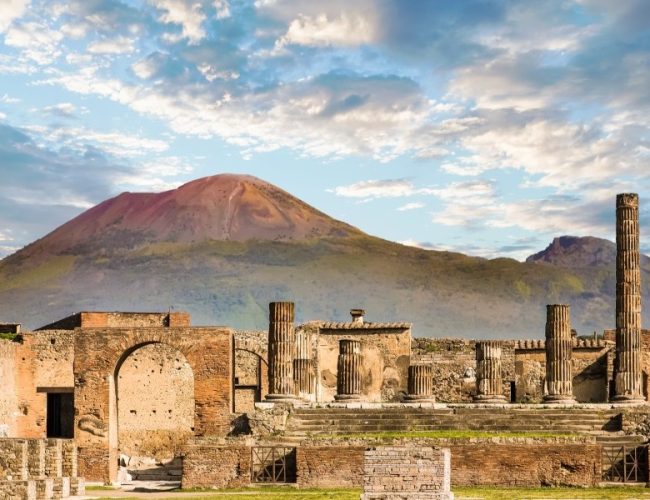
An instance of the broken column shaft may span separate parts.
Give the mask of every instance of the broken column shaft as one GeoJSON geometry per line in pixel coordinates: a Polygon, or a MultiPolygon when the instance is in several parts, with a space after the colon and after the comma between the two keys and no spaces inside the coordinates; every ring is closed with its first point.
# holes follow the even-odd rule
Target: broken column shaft
{"type": "Polygon", "coordinates": [[[544,402],[549,403],[567,404],[576,403],[573,397],[572,378],[572,341],[570,321],[570,309],[568,305],[547,305],[547,315],[545,336],[546,340],[546,381],[547,393],[544,398],[544,402]]]}
{"type": "Polygon", "coordinates": [[[433,393],[433,370],[431,365],[421,365],[410,365],[408,368],[408,394],[404,397],[404,401],[409,402],[434,402],[435,400],[433,393]]]}
{"type": "Polygon", "coordinates": [[[641,357],[641,292],[640,269],[640,249],[638,215],[639,210],[638,195],[633,193],[617,194],[616,203],[616,236],[617,246],[616,269],[616,355],[614,365],[614,402],[643,402],[642,386],[641,357]]]}
{"type": "Polygon", "coordinates": [[[315,375],[314,364],[311,354],[311,338],[307,331],[302,331],[296,332],[296,355],[294,361],[294,367],[295,389],[299,397],[310,400],[313,398],[315,391],[315,375]]]}
{"type": "Polygon", "coordinates": [[[293,302],[270,302],[269,307],[269,327],[268,338],[269,366],[268,370],[269,386],[269,393],[265,399],[274,401],[294,399],[294,359],[295,351],[294,306],[293,302]]]}
{"type": "Polygon", "coordinates": [[[337,394],[334,399],[341,401],[357,401],[361,399],[361,375],[362,359],[360,342],[356,340],[341,339],[339,343],[339,353],[337,367],[337,394]]]}
{"type": "Polygon", "coordinates": [[[490,340],[485,340],[476,342],[476,354],[477,368],[476,372],[477,392],[473,399],[478,403],[505,403],[506,399],[503,393],[501,358],[502,345],[500,341],[490,340]]]}

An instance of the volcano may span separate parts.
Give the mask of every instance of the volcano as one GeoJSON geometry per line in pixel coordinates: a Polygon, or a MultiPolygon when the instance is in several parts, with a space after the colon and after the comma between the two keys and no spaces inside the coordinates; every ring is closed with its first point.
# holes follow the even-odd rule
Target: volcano
{"type": "MultiPolygon", "coordinates": [[[[570,303],[573,325],[581,334],[612,327],[614,320],[614,267],[611,261],[611,242],[603,240],[560,239],[525,264],[511,259],[487,259],[408,247],[368,235],[353,226],[334,219],[279,188],[252,176],[225,174],[194,180],[176,189],[160,193],[124,193],[99,204],[0,262],[0,322],[21,322],[31,329],[81,310],[186,310],[192,314],[193,324],[220,324],[242,329],[262,329],[268,325],[267,310],[270,300],[295,300],[298,320],[346,320],[350,308],[363,307],[370,321],[411,321],[416,335],[486,338],[542,338],[546,303],[570,303]]],[[[644,279],[650,271],[644,268],[644,279]]]]}

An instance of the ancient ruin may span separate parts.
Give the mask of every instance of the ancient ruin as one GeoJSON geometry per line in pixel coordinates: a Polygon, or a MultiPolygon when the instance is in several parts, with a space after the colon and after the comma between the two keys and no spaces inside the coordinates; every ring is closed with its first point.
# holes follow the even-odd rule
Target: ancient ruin
{"type": "MultiPolygon", "coordinates": [[[[364,480],[366,467],[383,468],[385,445],[420,454],[450,449],[451,485],[556,485],[589,486],[605,481],[640,482],[648,481],[647,451],[650,423],[645,405],[650,358],[644,354],[650,342],[650,331],[640,328],[640,300],[638,196],[628,194],[617,197],[617,281],[616,330],[605,330],[602,336],[578,337],[571,329],[569,304],[548,304],[546,325],[534,325],[541,340],[479,340],[414,338],[409,322],[370,322],[362,309],[352,308],[350,321],[311,321],[295,324],[300,302],[270,302],[268,331],[237,331],[228,327],[193,327],[188,313],[79,312],[34,331],[25,331],[15,324],[0,324],[0,377],[4,384],[0,399],[0,447],[13,451],[0,458],[0,492],[30,499],[40,491],[48,499],[83,489],[83,480],[107,484],[151,478],[180,482],[185,487],[237,487],[259,482],[294,483],[299,487],[330,487],[347,486],[392,489],[398,481],[386,485],[378,474],[364,480]],[[444,432],[459,431],[480,433],[471,438],[450,438],[444,432]],[[388,430],[393,438],[378,438],[388,430]]],[[[432,478],[423,488],[440,488],[432,478]]]]}

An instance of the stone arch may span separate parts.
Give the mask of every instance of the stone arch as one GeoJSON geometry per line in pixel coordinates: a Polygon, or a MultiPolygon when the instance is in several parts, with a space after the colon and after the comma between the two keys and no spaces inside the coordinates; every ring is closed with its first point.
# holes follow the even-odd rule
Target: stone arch
{"type": "Polygon", "coordinates": [[[239,342],[235,341],[235,369],[233,374],[235,391],[235,413],[248,413],[254,409],[254,403],[261,401],[268,392],[268,362],[266,350],[251,342],[239,342]]]}
{"type": "Polygon", "coordinates": [[[115,409],[113,416],[116,420],[114,441],[117,445],[119,453],[133,457],[130,464],[132,468],[144,468],[161,461],[168,461],[176,457],[178,450],[193,436],[195,413],[194,375],[190,364],[180,351],[163,342],[148,342],[129,349],[119,358],[114,371],[115,409]]]}
{"type": "Polygon", "coordinates": [[[190,365],[194,378],[194,436],[210,435],[224,436],[229,432],[233,409],[233,358],[234,348],[233,333],[231,329],[218,327],[214,328],[166,327],[144,328],[87,328],[76,332],[75,339],[74,375],[75,381],[75,437],[80,448],[80,473],[90,481],[114,482],[117,476],[117,429],[116,375],[126,359],[139,348],[149,344],[164,344],[181,353],[190,365]]]}

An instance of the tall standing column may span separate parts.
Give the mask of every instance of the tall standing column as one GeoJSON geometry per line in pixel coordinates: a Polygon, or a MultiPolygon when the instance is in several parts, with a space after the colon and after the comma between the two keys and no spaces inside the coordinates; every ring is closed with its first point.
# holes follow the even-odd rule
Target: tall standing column
{"type": "Polygon", "coordinates": [[[567,404],[575,403],[572,390],[572,342],[570,322],[570,310],[569,305],[547,305],[547,315],[545,335],[546,339],[546,381],[547,393],[544,397],[544,402],[548,403],[567,404]]]}
{"type": "Polygon", "coordinates": [[[362,359],[360,342],[356,340],[341,339],[339,343],[339,353],[337,367],[337,392],[335,399],[341,401],[359,401],[361,398],[361,375],[362,359]]]}
{"type": "Polygon", "coordinates": [[[613,401],[625,403],[643,402],[641,364],[640,360],[641,332],[641,301],[640,256],[638,213],[638,195],[633,193],[617,194],[616,203],[616,234],[617,246],[616,269],[616,355],[614,365],[614,394],[613,401]]]}
{"type": "Polygon", "coordinates": [[[433,370],[431,365],[417,364],[419,365],[410,365],[408,368],[408,394],[404,397],[404,401],[409,403],[428,402],[435,402],[435,399],[433,395],[433,370]]]}
{"type": "Polygon", "coordinates": [[[294,362],[295,351],[294,302],[270,302],[269,308],[268,356],[269,360],[268,374],[269,382],[269,393],[265,398],[272,401],[294,400],[294,362]]]}
{"type": "Polygon", "coordinates": [[[490,403],[501,404],[506,402],[506,398],[503,394],[501,355],[502,345],[500,341],[490,340],[485,340],[476,342],[476,354],[477,368],[476,372],[477,392],[473,399],[478,403],[490,403]]]}
{"type": "Polygon", "coordinates": [[[311,337],[305,330],[296,332],[296,355],[294,363],[295,391],[300,398],[308,400],[312,400],[315,395],[315,376],[314,363],[312,358],[311,337]]]}

